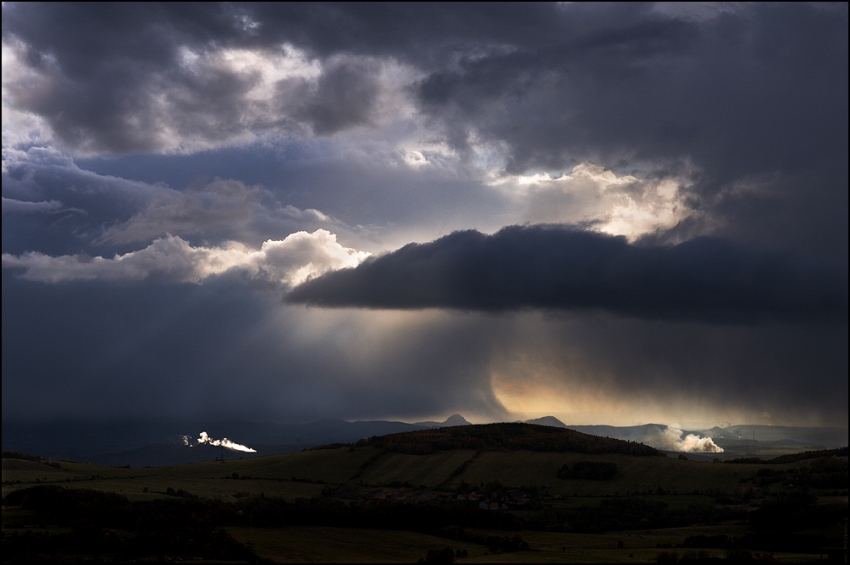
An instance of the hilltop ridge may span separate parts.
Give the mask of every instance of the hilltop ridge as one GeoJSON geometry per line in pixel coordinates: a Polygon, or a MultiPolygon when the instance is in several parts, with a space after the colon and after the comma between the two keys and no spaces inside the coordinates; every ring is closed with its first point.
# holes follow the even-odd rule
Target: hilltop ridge
{"type": "Polygon", "coordinates": [[[551,452],[570,452],[591,454],[612,453],[639,456],[665,455],[656,449],[640,443],[589,435],[569,429],[526,423],[495,423],[485,424],[456,426],[406,432],[371,437],[357,442],[356,446],[372,446],[395,452],[414,454],[427,454],[435,451],[457,449],[496,450],[525,450],[551,452]]]}

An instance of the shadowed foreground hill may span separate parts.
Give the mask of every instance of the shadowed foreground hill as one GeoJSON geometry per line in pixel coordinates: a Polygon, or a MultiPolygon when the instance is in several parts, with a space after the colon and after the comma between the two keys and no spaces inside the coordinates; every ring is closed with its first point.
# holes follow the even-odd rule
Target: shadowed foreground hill
{"type": "Polygon", "coordinates": [[[550,452],[569,452],[591,454],[607,453],[640,456],[665,456],[654,448],[639,443],[589,435],[572,430],[524,423],[496,423],[492,424],[450,427],[393,434],[361,440],[354,445],[359,447],[367,445],[393,452],[420,455],[442,450],[464,449],[485,450],[524,450],[550,452]]]}

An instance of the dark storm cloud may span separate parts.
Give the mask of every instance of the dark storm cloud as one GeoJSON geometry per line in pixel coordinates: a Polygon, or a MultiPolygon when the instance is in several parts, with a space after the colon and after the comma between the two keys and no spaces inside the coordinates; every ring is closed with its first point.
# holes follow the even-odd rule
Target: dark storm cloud
{"type": "Polygon", "coordinates": [[[474,231],[457,232],[427,244],[411,244],[351,269],[329,273],[301,285],[287,295],[288,302],[330,306],[350,306],[405,309],[434,307],[493,311],[532,308],[568,310],[604,309],[622,315],[648,318],[743,322],[766,319],[815,320],[846,320],[847,311],[847,279],[838,266],[794,259],[774,252],[760,252],[716,239],[700,238],[671,247],[644,247],[628,244],[625,238],[548,226],[512,226],[490,236],[474,231]]]}
{"type": "Polygon", "coordinates": [[[692,171],[685,203],[703,218],[671,233],[706,233],[838,258],[847,256],[848,50],[846,5],[772,4],[670,10],[649,5],[549,4],[441,4],[243,4],[5,5],[3,21],[3,40],[21,52],[23,64],[36,74],[10,81],[8,89],[12,105],[45,118],[61,141],[73,151],[119,153],[216,146],[255,132],[326,135],[370,122],[384,110],[377,102],[379,62],[399,61],[414,68],[422,79],[407,86],[420,112],[456,150],[467,153],[481,144],[499,147],[509,172],[536,170],[564,171],[588,159],[619,172],[640,168],[658,176],[679,168],[692,171]],[[247,97],[259,79],[256,72],[211,65],[188,68],[182,58],[183,48],[200,55],[223,49],[248,49],[267,55],[278,52],[282,44],[291,44],[322,64],[321,75],[313,79],[287,78],[274,85],[278,96],[261,103],[247,97]]]}
{"type": "Polygon", "coordinates": [[[457,68],[437,70],[420,82],[418,95],[424,111],[442,124],[448,140],[463,151],[475,138],[507,146],[507,170],[515,172],[537,169],[562,171],[587,159],[628,170],[642,162],[659,173],[685,164],[692,169],[687,204],[707,219],[701,230],[808,253],[813,251],[839,258],[847,256],[847,52],[847,7],[826,10],[810,5],[753,5],[700,22],[685,22],[644,13],[627,23],[611,19],[606,29],[591,29],[578,36],[567,35],[559,45],[522,49],[461,62],[457,68]]]}
{"type": "Polygon", "coordinates": [[[9,83],[8,92],[13,106],[45,118],[63,144],[79,153],[101,152],[112,153],[155,152],[176,147],[169,135],[217,144],[244,133],[272,128],[281,132],[302,132],[301,119],[317,133],[325,135],[369,121],[377,89],[373,74],[379,70],[376,65],[350,59],[347,54],[439,62],[446,50],[461,50],[467,45],[502,43],[518,21],[525,21],[525,36],[530,25],[544,22],[540,8],[460,8],[426,6],[264,5],[193,4],[179,6],[162,4],[84,6],[10,5],[4,7],[3,40],[20,51],[23,64],[35,73],[9,83]],[[222,49],[250,49],[269,56],[287,42],[328,63],[315,88],[305,88],[298,79],[284,79],[276,86],[286,96],[276,101],[277,108],[264,108],[245,97],[260,79],[255,72],[241,72],[215,65],[190,68],[183,58],[187,51],[201,56],[222,49]],[[468,39],[470,21],[476,21],[481,29],[468,39]]]}
{"type": "Polygon", "coordinates": [[[116,152],[143,149],[144,140],[111,136],[152,135],[145,120],[163,109],[152,107],[154,92],[172,99],[192,125],[178,126],[181,131],[214,126],[226,132],[248,125],[227,122],[242,115],[236,106],[252,79],[220,70],[197,76],[179,67],[180,47],[201,50],[213,47],[271,49],[287,41],[330,63],[309,106],[317,128],[323,133],[364,120],[373,94],[372,70],[359,63],[334,64],[331,58],[340,54],[390,57],[408,62],[428,72],[418,91],[424,110],[452,127],[510,144],[509,168],[520,171],[530,166],[560,167],[574,159],[606,153],[652,158],[688,157],[726,161],[726,175],[814,162],[847,131],[836,111],[846,116],[847,9],[829,10],[807,5],[750,6],[696,23],[660,14],[646,5],[619,7],[572,5],[328,5],[312,4],[230,6],[225,4],[183,5],[159,4],[61,7],[20,5],[4,8],[3,38],[24,42],[27,65],[66,83],[49,82],[43,90],[17,93],[20,105],[45,116],[67,140],[103,136],[98,145],[116,152]]]}
{"type": "MultiPolygon", "coordinates": [[[[570,23],[556,5],[494,5],[486,6],[297,4],[293,5],[160,4],[84,6],[11,5],[4,7],[3,40],[21,50],[23,63],[38,76],[11,81],[7,89],[15,106],[45,118],[61,141],[78,152],[101,151],[111,153],[158,151],[171,146],[163,130],[170,129],[180,137],[220,141],[252,129],[299,131],[298,119],[305,119],[320,135],[367,122],[375,95],[374,66],[352,61],[340,63],[336,55],[373,56],[399,60],[428,69],[439,68],[463,58],[517,45],[533,47],[549,43],[575,27],[606,16],[580,14],[570,23]],[[184,48],[199,55],[218,49],[249,49],[270,54],[286,42],[329,64],[313,90],[295,87],[289,78],[278,85],[296,97],[285,97],[273,114],[251,112],[256,104],[244,98],[259,77],[219,67],[187,68],[181,58],[184,48]]],[[[634,8],[616,16],[627,18],[634,8]]]]}
{"type": "Polygon", "coordinates": [[[157,146],[147,128],[133,127],[134,118],[141,124],[150,123],[151,101],[143,87],[149,81],[151,72],[173,47],[173,41],[162,41],[162,34],[152,34],[150,28],[136,27],[133,19],[143,23],[145,19],[138,9],[123,10],[116,5],[106,5],[97,10],[78,10],[70,5],[56,10],[48,6],[4,6],[3,43],[16,39],[27,42],[24,53],[26,65],[44,78],[38,81],[26,80],[10,85],[9,94],[17,107],[44,117],[58,137],[70,145],[81,149],[109,147],[116,151],[151,150],[157,146]],[[105,51],[112,55],[104,58],[105,51]]]}
{"type": "MultiPolygon", "coordinates": [[[[530,167],[558,168],[590,157],[651,159],[694,158],[701,165],[724,168],[709,173],[723,178],[814,165],[827,154],[840,155],[846,142],[847,45],[847,12],[836,14],[807,5],[770,5],[749,7],[701,23],[685,22],[650,13],[609,19],[605,27],[565,36],[557,45],[542,44],[462,61],[458,68],[435,71],[420,83],[419,96],[427,111],[444,119],[447,126],[510,144],[509,170],[522,171],[530,167]]],[[[566,9],[562,21],[573,15],[566,9]]]]}
{"type": "Polygon", "coordinates": [[[22,50],[24,64],[39,76],[10,81],[8,91],[14,106],[45,118],[60,141],[78,153],[97,152],[115,153],[152,152],[183,146],[181,141],[194,139],[218,144],[246,132],[274,128],[283,132],[300,129],[294,115],[304,114],[319,132],[326,133],[355,125],[366,118],[372,88],[362,66],[332,66],[309,100],[285,101],[280,113],[264,111],[245,97],[260,79],[255,72],[242,72],[219,65],[188,66],[181,59],[187,49],[202,54],[222,48],[277,48],[286,37],[272,37],[260,42],[252,33],[245,14],[226,5],[169,6],[165,4],[124,7],[115,4],[91,7],[10,6],[4,9],[3,40],[22,50]],[[357,93],[355,98],[340,92],[340,80],[357,93]],[[335,110],[331,104],[343,102],[347,105],[335,110]]]}
{"type": "Polygon", "coordinates": [[[300,117],[304,117],[312,126],[314,132],[320,135],[326,135],[368,122],[373,110],[378,92],[375,76],[377,72],[374,65],[358,62],[333,61],[319,78],[315,95],[305,97],[308,101],[297,113],[300,117]]]}

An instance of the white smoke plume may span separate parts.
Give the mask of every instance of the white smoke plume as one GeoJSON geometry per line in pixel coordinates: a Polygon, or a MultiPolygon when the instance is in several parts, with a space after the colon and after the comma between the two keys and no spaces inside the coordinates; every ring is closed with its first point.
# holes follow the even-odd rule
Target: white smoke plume
{"type": "Polygon", "coordinates": [[[226,437],[221,440],[217,440],[210,438],[208,434],[204,431],[202,431],[197,441],[198,444],[202,444],[206,443],[215,446],[221,446],[236,451],[251,453],[256,453],[256,450],[246,446],[231,441],[226,437]]]}
{"type": "Polygon", "coordinates": [[[663,429],[659,428],[657,431],[646,438],[646,443],[656,448],[669,451],[692,452],[715,453],[721,453],[725,450],[716,444],[711,437],[703,437],[693,434],[684,435],[683,431],[675,425],[669,425],[663,429]]]}

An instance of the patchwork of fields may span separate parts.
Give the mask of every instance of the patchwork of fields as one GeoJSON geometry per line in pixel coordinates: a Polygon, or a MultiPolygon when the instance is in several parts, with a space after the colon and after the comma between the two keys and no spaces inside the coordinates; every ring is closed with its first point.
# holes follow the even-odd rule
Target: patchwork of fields
{"type": "MultiPolygon", "coordinates": [[[[406,483],[415,487],[456,486],[462,482],[475,486],[498,482],[505,486],[543,488],[552,495],[588,497],[617,496],[661,491],[672,494],[690,494],[694,492],[737,491],[742,479],[753,476],[765,466],[760,464],[727,464],[700,462],[658,457],[633,457],[615,454],[593,455],[592,460],[616,463],[618,474],[610,481],[564,480],[556,477],[559,467],[589,458],[585,454],[528,451],[476,453],[470,450],[455,450],[422,455],[383,452],[368,446],[354,449],[347,447],[316,450],[248,459],[194,463],[171,467],[123,468],[72,462],[54,462],[57,467],[31,461],[3,459],[3,496],[14,490],[35,484],[59,483],[72,488],[88,488],[123,493],[131,497],[144,495],[153,496],[169,487],[185,490],[202,497],[224,499],[238,492],[279,496],[289,499],[301,496],[312,496],[321,491],[323,484],[338,485],[353,480],[359,484],[380,486],[395,483],[406,483]],[[470,463],[457,475],[452,474],[466,462],[470,463]]],[[[778,470],[793,469],[795,464],[772,466],[778,470]]]]}

